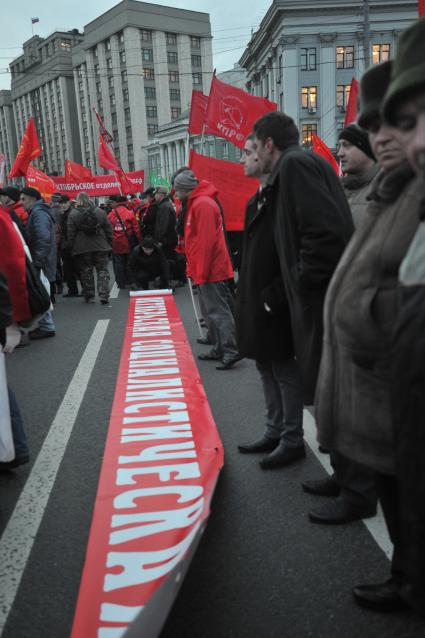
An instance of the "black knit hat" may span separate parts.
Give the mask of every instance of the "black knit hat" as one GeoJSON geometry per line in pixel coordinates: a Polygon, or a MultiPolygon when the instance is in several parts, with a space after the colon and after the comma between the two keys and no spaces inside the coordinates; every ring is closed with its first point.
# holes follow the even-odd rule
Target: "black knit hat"
{"type": "Polygon", "coordinates": [[[20,191],[19,189],[12,186],[7,186],[7,187],[0,189],[0,195],[5,195],[15,202],[17,202],[20,198],[20,191]]]}
{"type": "Polygon", "coordinates": [[[346,140],[361,150],[365,154],[372,159],[375,160],[369,141],[367,132],[363,130],[358,126],[354,124],[350,124],[339,133],[338,140],[346,140]]]}
{"type": "Polygon", "coordinates": [[[144,248],[149,249],[153,249],[155,246],[155,242],[152,236],[146,236],[141,242],[141,246],[144,248]]]}
{"type": "Polygon", "coordinates": [[[108,196],[109,201],[115,203],[123,203],[127,202],[127,198],[125,195],[113,194],[108,196]]]}
{"type": "Polygon", "coordinates": [[[384,100],[383,109],[383,115],[388,122],[394,124],[394,118],[397,104],[408,95],[421,90],[425,91],[425,18],[418,20],[401,35],[398,42],[397,54],[393,62],[391,80],[389,87],[384,100]]]}
{"type": "Polygon", "coordinates": [[[21,194],[24,194],[37,200],[41,199],[41,195],[39,191],[37,189],[30,187],[26,187],[22,188],[21,194]]]}
{"type": "Polygon", "coordinates": [[[360,127],[366,129],[375,119],[380,117],[380,113],[384,97],[390,83],[392,63],[392,61],[387,61],[370,68],[363,75],[360,81],[359,104],[357,122],[360,127]]]}

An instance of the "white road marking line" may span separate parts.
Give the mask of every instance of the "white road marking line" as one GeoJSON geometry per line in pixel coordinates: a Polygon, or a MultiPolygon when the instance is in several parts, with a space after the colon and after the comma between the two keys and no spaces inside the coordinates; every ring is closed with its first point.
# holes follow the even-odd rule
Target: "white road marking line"
{"type": "Polygon", "coordinates": [[[117,298],[119,294],[119,289],[115,281],[114,283],[110,292],[109,298],[117,298]]]}
{"type": "Polygon", "coordinates": [[[63,457],[103,341],[110,320],[99,320],[96,325],[49,430],[46,438],[9,521],[0,540],[0,636],[3,631],[29,557],[53,487],[59,467],[63,457]]]}
{"type": "MultiPolygon", "coordinates": [[[[389,537],[382,512],[380,506],[378,506],[378,514],[373,518],[364,520],[363,522],[380,548],[382,549],[388,558],[392,557],[393,546],[389,537]]],[[[309,446],[322,465],[330,475],[333,472],[328,455],[319,452],[318,445],[316,438],[316,426],[315,421],[310,412],[304,409],[304,437],[309,446]]]]}

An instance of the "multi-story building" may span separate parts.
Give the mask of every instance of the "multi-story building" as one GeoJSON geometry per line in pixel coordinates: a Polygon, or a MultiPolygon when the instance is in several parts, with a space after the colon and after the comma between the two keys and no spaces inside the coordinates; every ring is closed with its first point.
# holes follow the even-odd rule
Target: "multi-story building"
{"type": "Polygon", "coordinates": [[[36,162],[44,170],[49,173],[63,173],[65,159],[81,161],[80,141],[76,132],[78,127],[71,53],[72,47],[82,41],[83,37],[76,29],[65,32],[55,32],[46,38],[35,35],[23,44],[23,54],[10,63],[11,77],[11,93],[17,138],[21,139],[30,117],[34,118],[43,152],[36,162]]]}
{"type": "MultiPolygon", "coordinates": [[[[146,183],[150,185],[161,179],[169,180],[175,171],[188,162],[188,153],[189,147],[206,156],[229,161],[239,161],[241,156],[240,150],[230,142],[210,135],[192,135],[188,139],[189,109],[177,119],[160,126],[152,141],[146,148],[148,156],[148,173],[146,177],[146,183]]],[[[239,88],[245,88],[245,70],[236,65],[231,69],[217,75],[218,79],[239,88]]],[[[209,85],[204,88],[205,93],[209,93],[209,85]]]]}
{"type": "Polygon", "coordinates": [[[6,174],[8,174],[13,163],[17,152],[17,143],[11,95],[11,90],[0,90],[0,153],[5,156],[5,166],[6,174]]]}
{"type": "Polygon", "coordinates": [[[147,155],[144,148],[162,125],[179,118],[190,104],[192,88],[202,90],[210,84],[212,64],[211,28],[208,14],[130,0],[123,1],[84,27],[84,41],[72,50],[81,146],[84,164],[97,170],[98,125],[92,107],[97,109],[114,138],[114,150],[125,170],[148,169],[147,155]]]}
{"type": "Polygon", "coordinates": [[[354,2],[350,0],[274,0],[257,31],[253,34],[239,63],[247,72],[247,89],[254,95],[265,96],[277,103],[279,109],[292,117],[299,127],[304,145],[310,145],[312,132],[318,133],[330,147],[335,147],[338,132],[343,126],[352,77],[359,79],[366,67],[387,60],[395,55],[398,35],[417,18],[417,2],[413,0],[374,0],[354,2]]]}

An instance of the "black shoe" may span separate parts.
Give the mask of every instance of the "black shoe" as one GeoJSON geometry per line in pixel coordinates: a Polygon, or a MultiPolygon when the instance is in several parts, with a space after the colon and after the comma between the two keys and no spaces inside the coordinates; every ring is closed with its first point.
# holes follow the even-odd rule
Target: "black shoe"
{"type": "Polygon", "coordinates": [[[339,497],[325,504],[320,509],[312,510],[309,514],[310,521],[314,523],[334,525],[343,524],[372,517],[376,515],[376,505],[355,506],[342,497],[339,497]]]}
{"type": "Polygon", "coordinates": [[[221,357],[218,355],[211,353],[202,353],[197,355],[197,358],[201,360],[210,361],[219,361],[221,357]]]}
{"type": "Polygon", "coordinates": [[[101,305],[108,305],[109,303],[109,299],[101,299],[100,301],[101,305]]]}
{"type": "Polygon", "coordinates": [[[306,457],[305,447],[303,445],[296,447],[289,447],[281,440],[275,450],[262,459],[259,463],[262,469],[272,469],[287,466],[306,457]]]}
{"type": "Polygon", "coordinates": [[[306,481],[302,483],[302,487],[303,491],[312,494],[322,496],[331,497],[335,497],[339,496],[340,492],[340,488],[339,486],[333,477],[328,477],[321,480],[314,480],[306,481]]]}
{"type": "Polygon", "coordinates": [[[94,304],[95,302],[95,301],[94,297],[89,297],[85,296],[84,299],[85,303],[90,303],[94,304]]]}
{"type": "Polygon", "coordinates": [[[38,328],[30,333],[30,338],[33,340],[37,340],[52,337],[56,336],[55,335],[55,331],[48,331],[42,330],[38,328]]]}
{"type": "Polygon", "coordinates": [[[232,368],[235,364],[243,359],[244,358],[239,355],[230,358],[226,360],[223,359],[222,363],[218,364],[216,367],[217,370],[228,370],[232,368]]]}
{"type": "Polygon", "coordinates": [[[263,436],[250,443],[246,444],[238,445],[238,450],[242,453],[248,454],[253,453],[261,453],[268,452],[273,450],[277,447],[279,443],[279,439],[274,439],[263,436]]]}
{"type": "Polygon", "coordinates": [[[201,345],[212,345],[210,340],[206,337],[201,337],[203,338],[197,338],[197,343],[201,345]]]}
{"type": "Polygon", "coordinates": [[[29,456],[27,455],[21,455],[23,456],[18,456],[13,459],[12,461],[8,462],[0,462],[0,472],[4,471],[8,471],[13,469],[21,465],[23,465],[29,462],[29,456]]]}
{"type": "Polygon", "coordinates": [[[330,454],[330,450],[329,449],[324,447],[320,445],[319,444],[318,449],[319,451],[324,454],[330,454]]]}
{"type": "Polygon", "coordinates": [[[379,584],[358,586],[354,587],[352,591],[356,601],[360,606],[384,612],[392,612],[406,610],[410,607],[400,596],[397,585],[392,578],[387,581],[379,584]]]}

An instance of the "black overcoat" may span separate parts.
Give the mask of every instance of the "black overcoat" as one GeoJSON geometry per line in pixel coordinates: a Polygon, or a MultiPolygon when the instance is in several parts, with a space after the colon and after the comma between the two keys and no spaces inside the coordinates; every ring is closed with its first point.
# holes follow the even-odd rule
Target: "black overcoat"
{"type": "Polygon", "coordinates": [[[290,310],[295,352],[302,378],[304,401],[307,405],[313,403],[322,347],[323,329],[323,306],[327,287],[340,258],[354,230],[351,213],[339,179],[330,165],[318,155],[294,145],[284,150],[268,180],[267,196],[274,212],[274,234],[290,310]]]}
{"type": "Polygon", "coordinates": [[[279,259],[274,238],[272,211],[268,208],[264,197],[258,192],[248,203],[246,212],[242,254],[242,262],[239,274],[236,301],[236,322],[240,355],[260,361],[282,360],[292,358],[294,354],[289,309],[280,269],[279,259]],[[266,311],[264,302],[270,307],[271,312],[266,311]]]}

